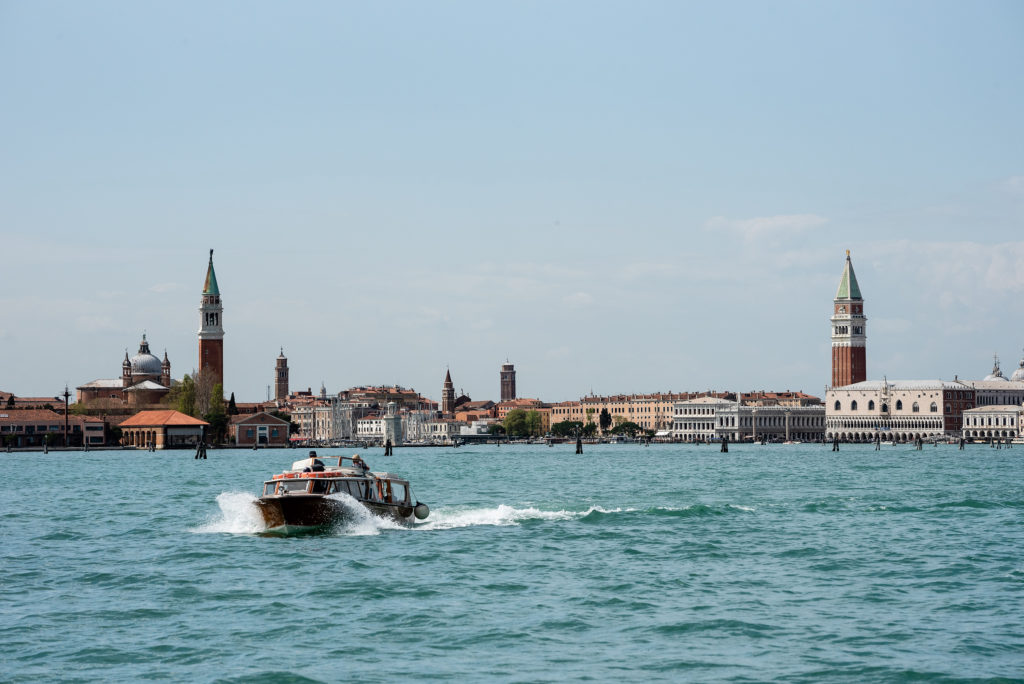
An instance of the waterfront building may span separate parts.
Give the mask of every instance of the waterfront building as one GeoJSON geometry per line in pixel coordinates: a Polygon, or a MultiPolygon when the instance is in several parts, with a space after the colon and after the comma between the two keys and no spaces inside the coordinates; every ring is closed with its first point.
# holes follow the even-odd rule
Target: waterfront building
{"type": "Polygon", "coordinates": [[[885,440],[905,441],[959,436],[963,426],[963,412],[975,407],[975,389],[960,381],[925,380],[897,381],[865,381],[841,387],[831,388],[826,392],[826,439],[859,442],[873,441],[878,434],[885,440]]]}
{"type": "Polygon", "coordinates": [[[675,403],[672,436],[676,441],[704,442],[726,438],[732,441],[822,441],[825,430],[825,408],[820,399],[811,395],[787,390],[783,392],[758,391],[740,394],[740,401],[718,396],[705,396],[675,403]]]}
{"type": "Polygon", "coordinates": [[[743,405],[758,406],[819,406],[823,403],[819,397],[807,394],[800,391],[790,391],[778,392],[759,390],[740,394],[740,401],[743,405]]]}
{"type": "Polygon", "coordinates": [[[1022,435],[1022,415],[1024,411],[1020,405],[986,405],[964,411],[963,420],[962,437],[969,440],[978,439],[1012,439],[1022,435]]]}
{"type": "Polygon", "coordinates": [[[428,423],[436,419],[436,412],[428,410],[405,410],[402,414],[404,435],[407,442],[424,442],[429,440],[430,434],[428,423]]]}
{"type": "Polygon", "coordinates": [[[199,342],[199,371],[210,375],[210,387],[219,383],[223,386],[224,379],[223,352],[223,307],[212,260],[213,251],[211,248],[207,272],[201,296],[200,316],[201,324],[198,334],[199,342]]]}
{"type": "Polygon", "coordinates": [[[282,447],[289,445],[289,422],[265,412],[248,415],[234,415],[230,417],[228,439],[236,445],[243,446],[261,445],[282,447]]]}
{"type": "Polygon", "coordinates": [[[147,410],[139,412],[120,423],[123,445],[144,448],[152,446],[156,449],[195,447],[204,439],[205,430],[209,427],[209,423],[173,410],[147,410]]]}
{"type": "Polygon", "coordinates": [[[841,387],[866,380],[866,319],[864,315],[864,301],[852,265],[849,250],[847,250],[845,267],[834,299],[833,312],[831,319],[832,327],[832,387],[841,387]]]}
{"type": "Polygon", "coordinates": [[[1024,401],[1024,359],[1020,361],[1020,366],[1013,374],[1010,379],[1005,378],[1000,369],[998,357],[995,357],[993,371],[981,381],[964,381],[976,391],[976,406],[994,406],[1021,405],[1024,401]]]}
{"type": "Polygon", "coordinates": [[[500,377],[500,401],[503,402],[513,400],[517,398],[516,387],[516,374],[513,363],[506,363],[501,366],[500,377]]]}
{"type": "Polygon", "coordinates": [[[602,410],[607,410],[613,421],[613,426],[623,422],[632,422],[644,429],[659,432],[673,430],[676,403],[706,396],[711,396],[736,400],[736,393],[716,392],[699,392],[665,393],[660,392],[648,394],[626,394],[603,396],[591,395],[576,401],[561,402],[547,405],[551,412],[551,425],[566,421],[599,424],[599,418],[602,410]]]}
{"type": "Polygon", "coordinates": [[[672,436],[675,441],[696,442],[708,442],[716,438],[716,430],[719,426],[716,419],[717,412],[721,409],[732,406],[736,406],[738,402],[718,397],[708,396],[674,403],[674,411],[672,436]]]}
{"type": "Polygon", "coordinates": [[[309,397],[309,401],[296,402],[291,405],[291,419],[298,426],[297,437],[323,443],[353,438],[356,418],[368,413],[368,409],[355,416],[355,407],[335,397],[319,398],[309,397]]]}
{"type": "Polygon", "coordinates": [[[384,436],[384,423],[382,414],[378,413],[372,413],[356,420],[356,438],[361,440],[374,441],[382,441],[384,436]]]}
{"type": "Polygon", "coordinates": [[[438,410],[438,403],[422,396],[413,389],[395,385],[393,386],[365,386],[353,387],[338,393],[338,397],[343,401],[359,405],[372,406],[385,406],[389,402],[395,402],[400,409],[415,410],[438,410]]]}
{"type": "Polygon", "coordinates": [[[282,406],[286,403],[289,392],[289,371],[287,359],[283,353],[283,347],[281,347],[280,353],[275,362],[275,400],[278,406],[282,406]]]}
{"type": "Polygon", "coordinates": [[[121,377],[116,379],[99,379],[82,385],[76,388],[76,401],[88,408],[118,409],[126,406],[134,408],[159,404],[171,389],[171,365],[165,350],[163,361],[152,353],[145,333],[143,333],[137,354],[129,358],[127,350],[123,359],[121,377]]]}
{"type": "Polygon", "coordinates": [[[466,424],[456,420],[445,418],[441,418],[428,421],[423,425],[427,436],[427,441],[437,444],[451,444],[454,437],[458,435],[460,428],[466,424]]]}
{"type": "Polygon", "coordinates": [[[770,405],[747,405],[733,402],[716,407],[715,416],[715,437],[720,440],[727,437],[731,442],[746,441],[767,441],[778,442],[787,441],[818,442],[823,440],[825,434],[826,416],[825,406],[820,404],[799,406],[774,404],[770,405]]]}
{"type": "Polygon", "coordinates": [[[64,413],[42,408],[22,409],[6,409],[0,406],[0,445],[15,447],[41,447],[45,445],[60,446],[64,444],[65,428],[67,432],[67,442],[69,446],[101,446],[105,444],[105,424],[102,419],[87,416],[69,415],[66,422],[64,413]]]}

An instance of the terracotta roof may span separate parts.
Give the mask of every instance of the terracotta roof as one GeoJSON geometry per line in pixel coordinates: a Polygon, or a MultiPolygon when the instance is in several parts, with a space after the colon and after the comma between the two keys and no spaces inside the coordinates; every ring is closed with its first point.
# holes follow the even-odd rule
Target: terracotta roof
{"type": "Polygon", "coordinates": [[[58,420],[63,422],[64,418],[63,413],[59,414],[53,411],[42,409],[13,409],[7,410],[0,407],[0,422],[20,422],[43,421],[54,421],[58,420]]]}
{"type": "Polygon", "coordinates": [[[230,424],[270,424],[289,425],[288,421],[284,420],[265,412],[245,415],[236,415],[230,416],[230,424]]]}
{"type": "Polygon", "coordinates": [[[119,424],[121,427],[148,426],[209,426],[207,422],[192,417],[174,410],[151,410],[149,411],[141,411],[119,424]]]}

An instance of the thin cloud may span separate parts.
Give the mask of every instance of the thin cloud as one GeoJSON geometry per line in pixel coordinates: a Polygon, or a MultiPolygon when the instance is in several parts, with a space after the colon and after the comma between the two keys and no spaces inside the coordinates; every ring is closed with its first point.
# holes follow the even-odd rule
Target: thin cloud
{"type": "Polygon", "coordinates": [[[562,300],[565,305],[588,305],[593,302],[593,298],[589,293],[583,292],[576,292],[565,296],[562,300]]]}
{"type": "Polygon", "coordinates": [[[709,230],[722,230],[734,232],[742,236],[744,240],[751,241],[767,238],[791,237],[819,227],[827,223],[828,219],[815,214],[791,214],[741,219],[728,219],[722,216],[713,217],[706,222],[705,228],[709,230]]]}
{"type": "Polygon", "coordinates": [[[160,294],[182,289],[182,286],[178,283],[169,282],[171,283],[159,283],[154,285],[149,288],[149,291],[160,294]]]}
{"type": "Polygon", "coordinates": [[[1012,176],[1004,181],[1001,185],[1002,189],[1009,193],[1020,196],[1024,196],[1024,176],[1012,176]]]}

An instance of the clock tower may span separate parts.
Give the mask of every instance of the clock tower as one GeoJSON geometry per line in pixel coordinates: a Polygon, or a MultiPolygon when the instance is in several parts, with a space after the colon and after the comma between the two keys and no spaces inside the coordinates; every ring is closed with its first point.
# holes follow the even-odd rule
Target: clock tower
{"type": "Polygon", "coordinates": [[[849,249],[847,250],[845,266],[836,295],[831,319],[832,327],[832,370],[831,387],[841,387],[866,380],[866,320],[864,313],[863,300],[851,262],[849,249]]]}

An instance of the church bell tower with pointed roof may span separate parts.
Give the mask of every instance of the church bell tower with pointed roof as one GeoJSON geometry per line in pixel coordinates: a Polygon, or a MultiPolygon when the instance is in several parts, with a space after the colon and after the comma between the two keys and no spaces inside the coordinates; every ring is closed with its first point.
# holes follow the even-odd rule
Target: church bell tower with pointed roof
{"type": "Polygon", "coordinates": [[[223,389],[223,343],[224,331],[222,325],[223,308],[212,259],[214,253],[211,248],[207,272],[201,297],[200,313],[201,317],[201,326],[198,333],[199,341],[199,370],[213,375],[213,384],[221,383],[223,389]]]}
{"type": "Polygon", "coordinates": [[[866,320],[861,292],[853,268],[848,249],[845,266],[834,301],[833,314],[831,318],[832,328],[832,370],[831,387],[842,387],[866,380],[866,320]]]}
{"type": "Polygon", "coordinates": [[[455,395],[454,385],[450,375],[450,370],[448,370],[443,384],[442,393],[442,403],[441,410],[444,415],[451,415],[454,409],[455,395]]]}

